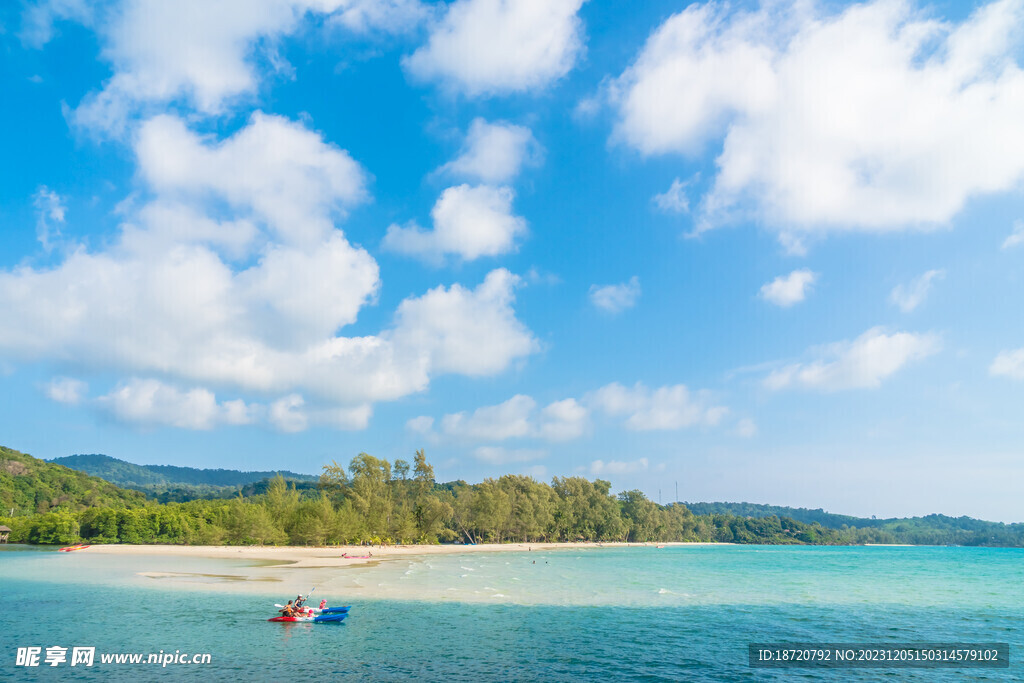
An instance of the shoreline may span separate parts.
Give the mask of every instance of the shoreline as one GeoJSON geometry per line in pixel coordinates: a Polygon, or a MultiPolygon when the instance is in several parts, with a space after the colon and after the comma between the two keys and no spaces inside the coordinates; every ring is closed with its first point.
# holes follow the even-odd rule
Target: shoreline
{"type": "Polygon", "coordinates": [[[138,556],[191,557],[217,559],[250,560],[272,562],[267,568],[331,568],[372,565],[383,561],[417,556],[447,555],[504,552],[524,552],[570,550],[576,549],[686,547],[733,545],[724,543],[691,542],[641,543],[619,542],[544,542],[538,543],[494,543],[470,545],[408,545],[370,546],[213,546],[116,544],[94,545],[77,553],[138,556]]]}

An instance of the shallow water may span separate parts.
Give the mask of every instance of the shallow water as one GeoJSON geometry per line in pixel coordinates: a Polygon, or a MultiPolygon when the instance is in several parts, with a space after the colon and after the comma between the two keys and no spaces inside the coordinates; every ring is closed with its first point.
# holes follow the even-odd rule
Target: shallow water
{"type": "Polygon", "coordinates": [[[121,557],[31,550],[0,551],[0,581],[5,605],[32,605],[34,619],[7,608],[0,620],[0,677],[21,680],[174,680],[205,677],[220,680],[285,680],[301,675],[315,679],[567,680],[602,677],[629,680],[1021,680],[1024,670],[1015,661],[1009,670],[757,670],[747,667],[747,643],[759,641],[890,642],[1009,641],[1012,663],[1024,642],[1024,551],[1012,549],[947,548],[854,548],[735,546],[599,549],[429,556],[391,560],[374,567],[290,570],[247,562],[196,558],[121,557]],[[210,652],[211,665],[99,665],[88,667],[14,667],[17,646],[95,646],[98,652],[210,652]],[[273,605],[312,587],[332,604],[352,604],[351,617],[341,624],[273,624],[273,605]],[[129,608],[116,615],[110,604],[129,608]]]}

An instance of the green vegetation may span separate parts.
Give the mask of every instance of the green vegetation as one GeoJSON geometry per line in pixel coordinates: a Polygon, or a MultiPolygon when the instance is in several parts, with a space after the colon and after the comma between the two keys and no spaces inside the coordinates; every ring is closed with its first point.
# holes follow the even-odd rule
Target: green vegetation
{"type": "Polygon", "coordinates": [[[1014,547],[1024,547],[1024,523],[1008,524],[978,520],[965,516],[957,518],[936,514],[912,518],[863,518],[827,513],[820,509],[795,508],[756,504],[715,502],[711,503],[685,503],[695,515],[723,514],[754,518],[785,517],[809,524],[818,524],[825,528],[843,531],[854,528],[867,543],[895,543],[919,545],[948,545],[1014,547]]]}
{"type": "Polygon", "coordinates": [[[306,545],[463,542],[621,541],[643,542],[696,541],[774,544],[826,544],[901,543],[1024,546],[1024,524],[1008,525],[935,515],[907,520],[865,520],[817,511],[726,503],[658,505],[636,490],[612,494],[610,482],[576,477],[555,477],[549,485],[521,475],[507,475],[472,485],[462,481],[438,484],[423,451],[417,451],[411,463],[399,460],[392,463],[361,452],[346,466],[328,464],[316,484],[289,482],[282,476],[246,484],[245,491],[230,499],[200,499],[158,504],[90,476],[4,448],[0,452],[0,501],[16,509],[14,517],[0,517],[0,523],[12,528],[11,541],[43,544],[98,543],[258,544],[306,545]]]}
{"type": "Polygon", "coordinates": [[[282,475],[287,481],[293,481],[300,490],[315,491],[318,477],[286,471],[255,471],[247,472],[224,469],[207,469],[162,465],[138,465],[100,454],[86,454],[56,458],[48,461],[99,477],[118,486],[141,491],[160,503],[181,502],[198,499],[231,498],[238,495],[249,496],[265,492],[272,476],[282,475]]]}
{"type": "Polygon", "coordinates": [[[7,514],[13,509],[15,515],[38,514],[58,510],[71,513],[94,507],[125,508],[143,506],[146,501],[145,496],[135,491],[126,491],[100,478],[41,460],[11,449],[0,446],[0,513],[7,514]]]}

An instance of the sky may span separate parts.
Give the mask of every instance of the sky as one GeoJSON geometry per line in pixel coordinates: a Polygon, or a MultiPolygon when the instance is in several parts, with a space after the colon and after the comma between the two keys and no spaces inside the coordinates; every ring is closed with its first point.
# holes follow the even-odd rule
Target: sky
{"type": "Polygon", "coordinates": [[[478,481],[507,473],[608,479],[616,491],[638,488],[655,501],[749,501],[879,517],[937,513],[1024,522],[1024,175],[1024,0],[925,3],[914,0],[617,3],[597,0],[179,0],[4,2],[0,20],[0,443],[42,458],[100,452],[135,463],[308,472],[364,452],[394,461],[424,448],[440,480],[478,481]]]}

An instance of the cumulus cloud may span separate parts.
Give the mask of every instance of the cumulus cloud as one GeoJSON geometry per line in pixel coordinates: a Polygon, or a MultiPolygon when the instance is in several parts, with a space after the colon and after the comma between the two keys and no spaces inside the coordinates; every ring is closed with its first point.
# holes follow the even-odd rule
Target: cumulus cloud
{"type": "Polygon", "coordinates": [[[427,231],[414,224],[404,227],[393,225],[389,227],[382,244],[385,249],[437,262],[445,255],[450,254],[468,262],[485,256],[495,256],[513,251],[517,248],[516,240],[527,233],[526,220],[512,213],[513,190],[507,187],[471,186],[463,184],[444,191],[432,210],[433,230],[427,231]]]}
{"type": "Polygon", "coordinates": [[[606,462],[599,459],[592,462],[590,466],[590,472],[592,476],[615,475],[630,474],[648,470],[649,464],[647,457],[631,461],[618,461],[614,460],[606,462]]]}
{"type": "Polygon", "coordinates": [[[289,244],[307,244],[323,239],[334,227],[332,216],[343,216],[345,210],[367,199],[365,173],[346,151],[325,142],[319,134],[282,117],[255,112],[245,127],[223,142],[204,138],[188,130],[181,119],[168,115],[157,116],[144,123],[136,134],[135,147],[141,175],[154,190],[167,197],[199,200],[216,198],[266,224],[278,239],[289,244]]]}
{"type": "Polygon", "coordinates": [[[60,225],[65,223],[66,207],[62,198],[56,193],[45,186],[40,186],[33,197],[33,204],[37,211],[37,221],[36,228],[38,240],[46,251],[50,251],[54,245],[54,240],[61,238],[60,225]]]}
{"type": "Polygon", "coordinates": [[[430,290],[421,297],[407,299],[400,304],[396,316],[396,324],[387,336],[401,353],[415,352],[435,372],[448,372],[472,376],[490,375],[503,371],[513,360],[524,357],[538,350],[539,344],[528,329],[516,319],[513,308],[514,292],[521,279],[504,269],[497,269],[488,274],[483,282],[473,291],[456,284],[447,289],[442,286],[430,290]]]}
{"type": "Polygon", "coordinates": [[[945,271],[932,269],[908,283],[896,285],[890,294],[890,301],[904,312],[910,312],[919,306],[928,295],[933,280],[940,279],[945,276],[945,271]]]}
{"type": "Polygon", "coordinates": [[[431,439],[440,438],[467,441],[504,441],[514,439],[537,439],[552,442],[569,441],[583,436],[588,431],[592,413],[599,412],[614,418],[623,418],[626,428],[637,431],[681,429],[694,426],[716,426],[729,411],[726,407],[713,405],[707,392],[690,392],[684,385],[664,386],[652,390],[639,383],[630,388],[613,382],[579,399],[571,398],[555,401],[540,409],[533,397],[519,394],[499,404],[481,407],[471,412],[465,411],[445,415],[438,423],[438,431],[434,431],[435,420],[427,416],[415,417],[405,424],[409,430],[431,439]]]}
{"type": "MultiPolygon", "coordinates": [[[[554,442],[571,440],[582,436],[586,428],[589,411],[572,398],[554,402],[538,411],[536,401],[527,395],[517,395],[500,404],[478,408],[471,413],[462,412],[445,415],[440,422],[440,431],[445,437],[473,441],[500,441],[515,438],[538,438],[554,442]]],[[[430,417],[420,417],[409,421],[408,426],[415,431],[428,434],[433,422],[430,417]]]]}
{"type": "Polygon", "coordinates": [[[633,276],[628,282],[604,286],[592,285],[589,292],[590,301],[595,307],[612,314],[616,314],[633,307],[639,298],[641,293],[640,282],[638,276],[633,276]]]}
{"type": "Polygon", "coordinates": [[[304,431],[313,425],[324,425],[343,430],[361,430],[366,428],[372,415],[372,407],[368,404],[348,406],[308,407],[305,399],[300,394],[290,394],[272,402],[267,413],[267,421],[278,431],[289,433],[304,431]]]}
{"type": "Polygon", "coordinates": [[[781,307],[788,307],[804,300],[807,292],[817,279],[817,274],[807,269],[794,270],[789,275],[776,277],[773,281],[762,286],[759,293],[762,298],[781,307]]]}
{"type": "Polygon", "coordinates": [[[771,373],[763,382],[766,387],[773,390],[800,388],[828,391],[879,387],[882,382],[910,363],[918,361],[939,352],[940,342],[936,335],[899,332],[888,334],[879,326],[868,330],[853,341],[841,341],[812,351],[819,359],[804,363],[792,364],[771,373]]]}
{"type": "Polygon", "coordinates": [[[473,451],[474,457],[487,463],[497,465],[528,462],[538,460],[547,456],[547,451],[536,449],[513,449],[497,446],[480,446],[473,451]]]}
{"type": "Polygon", "coordinates": [[[463,412],[447,415],[442,419],[441,428],[446,435],[475,440],[503,440],[511,438],[528,436],[533,430],[529,419],[537,404],[530,396],[517,395],[498,405],[479,408],[471,414],[463,412]]]}
{"type": "Polygon", "coordinates": [[[96,404],[117,420],[147,426],[170,426],[194,430],[208,430],[221,425],[242,425],[253,421],[248,405],[239,400],[219,403],[212,392],[202,387],[183,391],[156,380],[134,378],[120,384],[108,394],[97,399],[96,404]]]}
{"type": "Polygon", "coordinates": [[[657,207],[662,211],[669,213],[688,213],[690,209],[690,204],[686,189],[689,182],[683,182],[677,177],[673,181],[669,189],[662,193],[656,195],[651,199],[657,207]]]}
{"type": "Polygon", "coordinates": [[[1024,243],[1024,221],[1018,220],[1013,223],[1013,229],[1010,235],[1003,241],[1002,248],[1005,249],[1011,248],[1023,243],[1024,243]]]}
{"type": "Polygon", "coordinates": [[[58,377],[51,380],[45,388],[45,393],[50,399],[60,403],[75,405],[79,404],[82,400],[88,388],[86,383],[77,379],[65,377],[58,377]]]}
{"type": "Polygon", "coordinates": [[[584,48],[582,23],[576,14],[585,0],[458,0],[449,5],[443,18],[433,26],[427,43],[404,61],[404,66],[413,77],[426,81],[440,81],[446,88],[472,96],[491,95],[539,89],[564,76],[572,67],[584,48]]]}
{"type": "MultiPolygon", "coordinates": [[[[73,114],[74,122],[87,128],[115,134],[133,117],[173,102],[184,102],[202,114],[218,115],[238,101],[253,98],[260,84],[260,71],[291,71],[278,52],[279,40],[298,32],[307,13],[350,31],[406,31],[427,16],[428,8],[413,0],[222,0],[213,3],[202,0],[181,0],[171,3],[149,0],[125,0],[105,13],[99,27],[103,46],[102,55],[112,66],[113,74],[100,91],[87,94],[73,114]]],[[[32,35],[49,36],[44,29],[32,35]]],[[[48,4],[76,4],[65,0],[48,4]]]]}
{"type": "Polygon", "coordinates": [[[709,145],[721,146],[713,187],[703,199],[699,229],[712,227],[736,212],[748,212],[787,233],[839,229],[892,230],[946,223],[973,197],[1013,190],[1024,176],[1024,136],[1018,123],[1024,115],[1024,73],[1017,62],[1024,37],[1018,29],[1024,19],[1024,1],[1002,0],[983,5],[958,24],[925,18],[911,3],[883,0],[846,6],[834,14],[831,5],[792,0],[745,13],[717,3],[694,4],[669,18],[653,32],[634,62],[611,84],[610,97],[619,114],[614,137],[647,155],[672,153],[697,156],[709,145]]]}
{"type": "Polygon", "coordinates": [[[510,182],[517,176],[524,165],[536,165],[540,163],[544,150],[534,137],[529,128],[503,122],[489,123],[480,117],[472,122],[463,147],[458,157],[444,166],[441,170],[452,174],[471,178],[486,183],[497,184],[510,182]]]}
{"type": "Polygon", "coordinates": [[[585,432],[587,428],[589,412],[587,408],[579,403],[576,399],[569,398],[560,401],[556,401],[548,405],[541,411],[537,433],[539,437],[551,441],[566,441],[581,437],[585,432]]]}
{"type": "Polygon", "coordinates": [[[351,245],[333,223],[343,215],[338,205],[361,195],[361,173],[348,156],[294,123],[258,115],[244,128],[223,142],[198,138],[169,118],[139,134],[140,177],[154,197],[138,208],[127,206],[121,231],[93,252],[80,245],[53,267],[0,269],[0,306],[6,321],[0,328],[0,359],[10,362],[42,361],[124,377],[159,377],[169,382],[165,388],[131,379],[104,400],[108,414],[128,420],[156,422],[155,412],[166,409],[169,424],[197,429],[224,422],[207,386],[282,402],[267,412],[284,429],[320,424],[359,429],[369,419],[372,403],[424,390],[436,374],[493,375],[538,349],[537,341],[514,313],[518,277],[503,269],[492,271],[478,286],[440,286],[404,300],[380,333],[346,337],[342,332],[375,297],[379,286],[378,265],[366,251],[351,245]],[[275,174],[274,166],[309,175],[312,185],[283,178],[281,187],[269,188],[261,173],[275,174]],[[166,149],[170,158],[160,158],[155,149],[166,149]],[[276,147],[274,164],[266,154],[276,147]],[[293,230],[292,219],[306,223],[293,230]]]}
{"type": "Polygon", "coordinates": [[[663,386],[653,390],[639,382],[630,388],[617,383],[608,384],[589,395],[586,400],[588,404],[610,416],[625,418],[625,426],[629,429],[639,431],[662,430],[676,430],[694,426],[715,426],[729,412],[726,407],[710,405],[710,397],[704,392],[693,393],[684,385],[663,386]]]}
{"type": "Polygon", "coordinates": [[[1005,350],[1000,352],[993,361],[989,368],[990,374],[994,376],[1002,376],[1017,380],[1024,380],[1024,348],[1012,350],[1005,350]]]}

